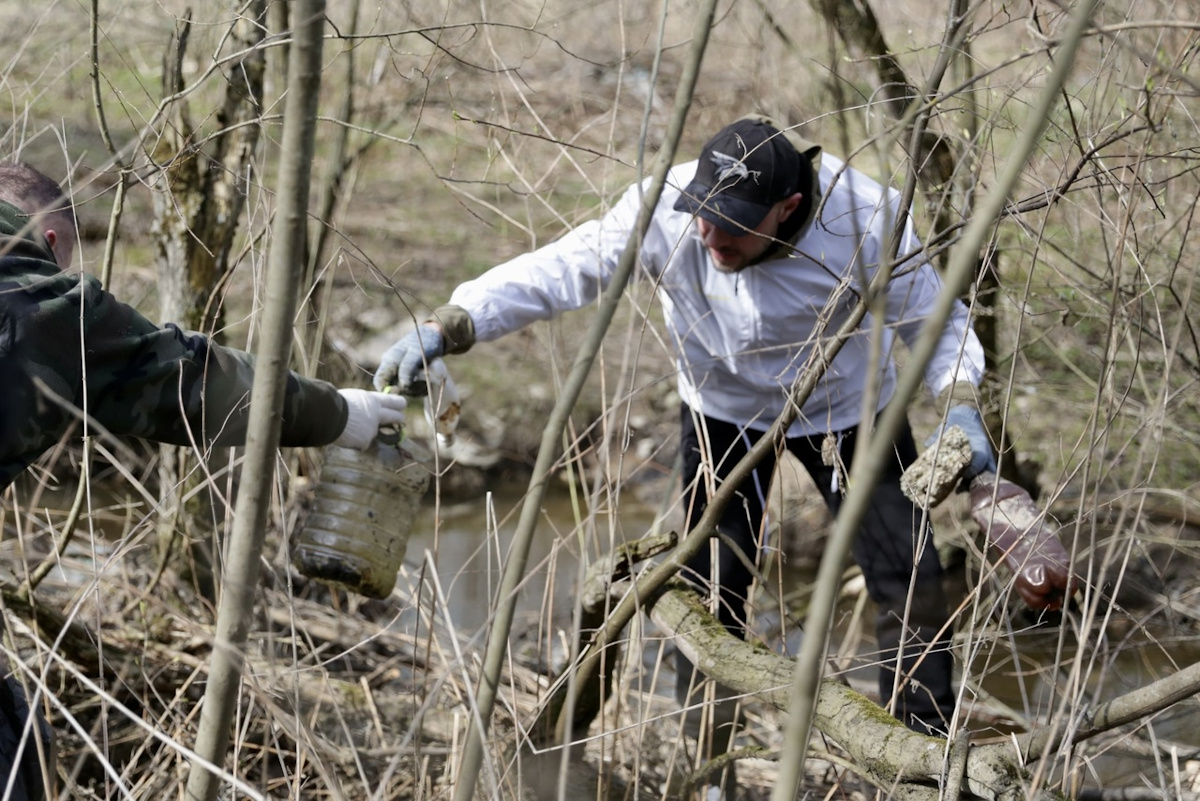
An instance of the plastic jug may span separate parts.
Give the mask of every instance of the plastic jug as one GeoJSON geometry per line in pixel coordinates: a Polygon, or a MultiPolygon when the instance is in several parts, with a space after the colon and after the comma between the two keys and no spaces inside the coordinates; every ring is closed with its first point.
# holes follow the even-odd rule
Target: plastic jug
{"type": "Polygon", "coordinates": [[[383,428],[370,447],[362,451],[332,446],[323,448],[323,465],[310,510],[293,541],[292,562],[303,575],[373,598],[384,598],[392,592],[404,557],[411,528],[430,479],[430,454],[418,443],[402,440],[400,430],[383,428]]]}

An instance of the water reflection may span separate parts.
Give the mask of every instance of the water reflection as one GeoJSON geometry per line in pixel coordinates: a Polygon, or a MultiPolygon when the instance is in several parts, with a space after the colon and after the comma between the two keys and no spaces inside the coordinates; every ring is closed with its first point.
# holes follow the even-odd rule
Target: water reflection
{"type": "MultiPolygon", "coordinates": [[[[1200,661],[1200,641],[1154,624],[1131,635],[1115,630],[1094,634],[1081,643],[1069,619],[1060,624],[999,633],[993,642],[982,641],[968,673],[985,694],[984,703],[994,708],[1003,703],[1032,728],[1056,725],[1063,731],[1074,725],[1074,716],[1175,673],[1176,667],[1200,661]]],[[[1196,725],[1198,702],[1194,698],[1177,703],[1165,711],[1098,739],[1105,744],[1097,756],[1079,756],[1098,752],[1094,743],[1079,748],[1073,762],[1073,771],[1064,789],[1073,791],[1078,787],[1153,787],[1185,762],[1194,759],[1200,743],[1200,730],[1196,725]]],[[[1061,781],[1061,771],[1054,780],[1061,781]]]]}
{"type": "MultiPolygon", "coordinates": [[[[476,500],[424,507],[413,528],[405,561],[409,574],[434,566],[451,621],[460,631],[471,634],[486,624],[508,559],[526,488],[525,484],[498,485],[476,500]]],[[[574,499],[565,487],[557,486],[547,493],[527,561],[527,569],[515,610],[520,621],[557,628],[569,625],[579,578],[580,554],[585,554],[587,564],[599,554],[610,551],[615,543],[643,536],[652,526],[656,511],[634,499],[621,498],[619,508],[587,508],[584,499],[574,499]]]]}

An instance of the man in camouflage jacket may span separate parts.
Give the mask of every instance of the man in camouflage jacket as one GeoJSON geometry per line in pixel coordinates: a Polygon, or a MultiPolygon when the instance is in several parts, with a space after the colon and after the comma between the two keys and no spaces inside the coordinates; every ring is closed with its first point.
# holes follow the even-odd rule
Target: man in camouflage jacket
{"type": "MultiPolygon", "coordinates": [[[[169,324],[159,327],[103,289],[96,277],[68,272],[76,238],[74,214],[55,183],[26,165],[0,165],[0,386],[4,386],[4,401],[0,408],[0,489],[4,488],[85,416],[109,434],[136,436],[173,444],[238,445],[245,441],[254,365],[253,356],[169,324]],[[45,210],[30,216],[24,206],[45,210]]],[[[283,446],[317,446],[332,443],[361,448],[369,443],[381,423],[401,422],[404,398],[359,390],[338,390],[329,384],[289,373],[279,442],[283,446]]]]}
{"type": "MultiPolygon", "coordinates": [[[[85,415],[92,429],[183,445],[233,446],[245,443],[254,361],[248,353],[218,345],[203,334],[184,332],[171,323],[160,328],[103,289],[96,277],[61,271],[70,266],[77,239],[74,211],[55,182],[25,164],[4,164],[0,166],[0,434],[0,492],[63,437],[78,431],[85,415]]],[[[356,389],[344,389],[289,373],[282,415],[281,446],[318,446],[330,443],[360,449],[369,445],[382,424],[403,424],[404,397],[356,389]]],[[[0,656],[0,797],[20,801],[38,801],[45,797],[42,756],[53,764],[52,732],[39,715],[33,721],[41,747],[29,735],[29,706],[20,686],[0,656]]]]}

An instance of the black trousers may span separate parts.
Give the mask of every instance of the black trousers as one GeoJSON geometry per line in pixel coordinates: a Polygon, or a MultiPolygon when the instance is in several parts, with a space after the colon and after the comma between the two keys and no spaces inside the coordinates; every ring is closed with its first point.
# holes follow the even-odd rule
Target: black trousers
{"type": "MultiPolygon", "coordinates": [[[[949,626],[938,636],[950,617],[941,580],[942,571],[928,524],[920,529],[920,512],[900,489],[899,476],[918,454],[907,421],[895,440],[895,458],[886,464],[851,552],[864,574],[867,590],[878,611],[875,628],[880,651],[879,689],[884,705],[892,699],[898,656],[901,684],[895,707],[896,716],[909,727],[922,732],[945,729],[955,706],[949,626]],[[910,607],[908,592],[916,571],[910,607]]],[[[723,539],[717,548],[716,571],[707,547],[688,563],[689,579],[707,592],[715,575],[719,581],[719,619],[737,636],[745,635],[745,608],[753,573],[724,540],[732,540],[750,562],[757,565],[766,496],[779,452],[770,453],[743,483],[717,525],[723,539]]],[[[689,529],[697,523],[707,506],[710,486],[717,487],[764,433],[709,418],[700,419],[684,404],[681,413],[682,474],[689,529]]],[[[835,434],[842,470],[823,463],[821,448],[825,435],[786,439],[785,447],[805,466],[834,516],[842,503],[842,478],[849,472],[857,431],[856,427],[835,434]]]]}
{"type": "Polygon", "coordinates": [[[16,679],[10,675],[0,678],[0,798],[6,798],[12,801],[42,801],[46,795],[39,753],[39,746],[34,737],[41,738],[43,753],[53,754],[53,740],[50,728],[40,713],[36,714],[31,736],[26,736],[24,731],[30,714],[30,708],[23,691],[16,679]],[[11,789],[7,797],[3,794],[11,781],[11,789]]]}

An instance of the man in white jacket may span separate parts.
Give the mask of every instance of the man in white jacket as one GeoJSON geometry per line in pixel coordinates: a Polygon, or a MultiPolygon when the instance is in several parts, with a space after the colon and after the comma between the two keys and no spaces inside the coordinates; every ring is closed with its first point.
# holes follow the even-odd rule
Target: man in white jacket
{"type": "MultiPolygon", "coordinates": [[[[690,526],[706,508],[709,487],[720,482],[784,410],[789,391],[824,332],[836,332],[878,266],[891,258],[886,245],[902,211],[896,193],[757,116],[728,125],[705,144],[699,159],[673,168],[639,252],[641,272],[656,284],[677,355],[684,487],[690,526]]],[[[895,441],[896,460],[885,469],[853,551],[877,608],[881,698],[905,724],[921,731],[945,729],[955,706],[947,606],[941,585],[942,570],[921,515],[900,489],[899,476],[918,453],[907,425],[895,441]]],[[[555,242],[511,260],[456,288],[449,302],[386,353],[375,377],[376,388],[397,384],[408,394],[426,362],[592,303],[608,282],[635,225],[643,188],[635,185],[600,219],[584,223],[555,242]]],[[[832,361],[787,434],[786,447],[805,465],[833,513],[838,510],[868,387],[876,391],[880,411],[895,393],[895,338],[912,343],[943,287],[908,222],[903,228],[895,274],[888,286],[880,359],[870,332],[876,322],[869,316],[832,361]]],[[[719,618],[732,631],[742,635],[753,565],[761,551],[765,496],[775,465],[773,456],[759,465],[718,524],[722,537],[714,565],[706,548],[688,565],[693,583],[719,592],[719,618]]],[[[983,352],[960,302],[946,328],[924,378],[933,395],[952,395],[952,420],[971,435],[976,472],[992,464],[990,443],[972,399],[983,373],[983,352]]]]}

